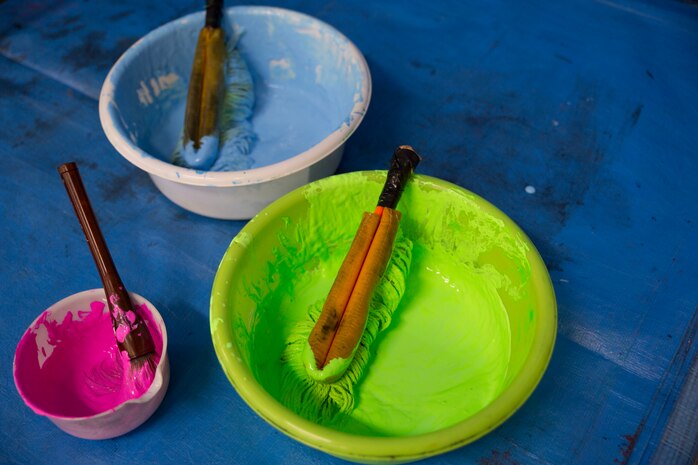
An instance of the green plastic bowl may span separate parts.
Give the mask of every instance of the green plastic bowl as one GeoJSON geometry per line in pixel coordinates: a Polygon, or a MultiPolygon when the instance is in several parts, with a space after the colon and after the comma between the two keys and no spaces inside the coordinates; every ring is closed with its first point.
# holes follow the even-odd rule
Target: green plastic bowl
{"type": "Polygon", "coordinates": [[[210,319],[213,344],[223,370],[241,397],[267,422],[294,439],[339,458],[362,463],[402,463],[436,455],[470,443],[497,427],[515,412],[531,394],[547,367],[555,341],[557,318],[555,295],[546,267],[531,241],[507,216],[479,196],[446,181],[415,174],[406,187],[398,208],[403,214],[400,231],[413,242],[413,255],[406,290],[388,328],[374,341],[368,366],[355,386],[356,412],[342,425],[304,418],[284,403],[281,356],[287,338],[312,303],[326,295],[360,221],[362,212],[373,210],[385,178],[385,171],[342,174],[308,184],[275,201],[248,223],[234,239],[223,257],[213,284],[210,319]],[[387,389],[388,396],[376,392],[387,389]]]}

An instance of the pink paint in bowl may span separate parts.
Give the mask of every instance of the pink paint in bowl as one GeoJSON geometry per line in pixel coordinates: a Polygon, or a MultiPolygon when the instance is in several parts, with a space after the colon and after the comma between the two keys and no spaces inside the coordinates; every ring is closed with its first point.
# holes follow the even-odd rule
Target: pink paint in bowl
{"type": "Polygon", "coordinates": [[[146,322],[155,343],[158,363],[152,383],[144,386],[133,379],[134,372],[118,351],[104,292],[101,288],[75,294],[60,301],[43,312],[29,327],[18,344],[14,361],[14,380],[22,399],[35,413],[45,416],[65,432],[86,439],[105,439],[122,435],[136,428],[148,419],[161,403],[169,383],[169,363],[167,355],[167,335],[164,321],[153,305],[141,296],[130,293],[134,306],[146,322]]]}

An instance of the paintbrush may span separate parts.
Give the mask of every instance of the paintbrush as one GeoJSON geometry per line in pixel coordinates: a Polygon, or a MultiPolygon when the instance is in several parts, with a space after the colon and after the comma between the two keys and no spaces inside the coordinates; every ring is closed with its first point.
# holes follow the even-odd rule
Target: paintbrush
{"type": "Polygon", "coordinates": [[[375,211],[364,214],[357,232],[326,299],[308,307],[307,317],[298,321],[286,339],[286,346],[282,354],[282,388],[284,404],[303,417],[312,421],[327,424],[339,421],[354,409],[354,389],[371,357],[371,347],[377,336],[389,326],[393,313],[404,294],[412,256],[412,241],[398,230],[401,214],[395,210],[407,180],[421,159],[410,146],[402,146],[395,149],[389,171],[375,211]]]}
{"type": "Polygon", "coordinates": [[[185,112],[182,144],[183,146],[182,155],[187,166],[196,169],[208,169],[217,158],[220,137],[219,120],[224,91],[225,79],[224,70],[226,58],[225,33],[221,27],[223,0],[207,0],[206,9],[205,24],[199,33],[189,83],[185,112]]]}
{"type": "Polygon", "coordinates": [[[337,366],[318,378],[325,382],[333,382],[343,375],[350,363],[361,339],[369,313],[369,304],[375,289],[390,259],[401,216],[400,212],[395,209],[400,199],[405,183],[421,159],[417,153],[409,146],[400,146],[394,153],[385,184],[374,212],[365,212],[355,237],[332,286],[319,317],[308,338],[309,345],[312,350],[315,366],[308,367],[311,373],[316,374],[315,370],[323,371],[333,365],[337,366]]]}
{"type": "MultiPolygon", "coordinates": [[[[132,381],[136,389],[140,391],[147,389],[152,382],[156,367],[156,349],[151,335],[144,321],[135,308],[113,262],[85,189],[76,163],[72,162],[59,165],[58,170],[75,211],[101,278],[106,295],[117,345],[120,354],[126,353],[130,361],[130,375],[128,381],[132,381]]],[[[102,386],[106,389],[111,389],[111,386],[102,386]]]]}

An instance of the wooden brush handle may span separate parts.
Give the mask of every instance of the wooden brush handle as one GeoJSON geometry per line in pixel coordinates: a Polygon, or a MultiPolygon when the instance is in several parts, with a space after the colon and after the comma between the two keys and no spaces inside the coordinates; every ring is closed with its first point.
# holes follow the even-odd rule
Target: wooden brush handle
{"type": "Polygon", "coordinates": [[[340,322],[326,358],[328,362],[336,358],[342,358],[347,359],[352,357],[361,340],[367,321],[372,296],[389,262],[397,233],[401,216],[400,212],[393,209],[386,209],[381,216],[379,225],[371,242],[370,247],[346,306],[343,317],[340,322]]]}
{"type": "Polygon", "coordinates": [[[380,223],[380,216],[376,214],[365,212],[349,250],[342,263],[325,302],[321,313],[309,336],[309,343],[315,356],[316,366],[320,369],[324,368],[325,364],[330,361],[328,357],[340,323],[342,319],[369,250],[380,223]]]}
{"type": "Polygon", "coordinates": [[[395,209],[401,197],[405,184],[422,158],[409,146],[403,145],[396,149],[391,160],[391,164],[385,184],[379,198],[378,205],[380,207],[395,209]]]}
{"type": "Polygon", "coordinates": [[[223,11],[223,0],[207,0],[206,5],[206,15],[205,26],[213,28],[220,28],[223,11]]]}
{"type": "Polygon", "coordinates": [[[117,344],[120,350],[125,350],[131,359],[155,352],[154,343],[140,315],[136,311],[116,269],[96,218],[83,183],[76,163],[71,162],[59,166],[58,170],[75,211],[101,278],[106,295],[114,330],[123,325],[127,326],[129,330],[121,342],[117,337],[117,344]],[[117,305],[122,311],[114,311],[117,305]],[[133,321],[129,320],[130,315],[133,321]]]}
{"type": "Polygon", "coordinates": [[[124,286],[114,264],[99,226],[84,186],[76,162],[62,164],[58,169],[87,241],[105,290],[108,295],[116,293],[123,293],[124,286]]]}

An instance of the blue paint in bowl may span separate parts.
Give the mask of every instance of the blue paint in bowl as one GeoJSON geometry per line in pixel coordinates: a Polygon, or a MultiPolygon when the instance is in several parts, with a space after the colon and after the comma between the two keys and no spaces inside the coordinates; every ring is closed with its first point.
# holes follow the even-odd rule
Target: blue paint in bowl
{"type": "Polygon", "coordinates": [[[329,25],[307,15],[279,8],[245,6],[228,8],[225,12],[223,24],[227,37],[241,33],[238,49],[250,69],[254,82],[256,98],[252,124],[257,139],[251,152],[252,166],[244,172],[203,172],[170,165],[172,153],[181,134],[188,81],[198,34],[204,22],[204,12],[195,13],[169,23],[153,31],[134,44],[116,63],[107,77],[100,96],[100,115],[105,132],[116,149],[131,162],[152,174],[168,179],[198,184],[197,177],[211,185],[256,183],[277,175],[281,164],[295,160],[282,168],[283,173],[293,172],[311,165],[320,155],[308,152],[329,153],[343,144],[359,124],[367,108],[371,90],[370,74],[363,56],[347,38],[329,25]],[[264,169],[275,166],[273,172],[264,169]]]}

